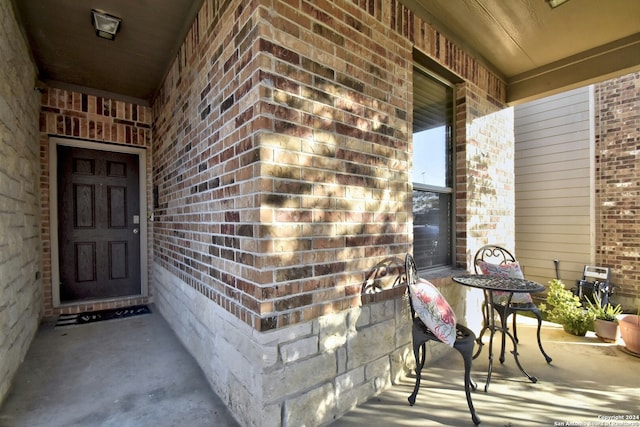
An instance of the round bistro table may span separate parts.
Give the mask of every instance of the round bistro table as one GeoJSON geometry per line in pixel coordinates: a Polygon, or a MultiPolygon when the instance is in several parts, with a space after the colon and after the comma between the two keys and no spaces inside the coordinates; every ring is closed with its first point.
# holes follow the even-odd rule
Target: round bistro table
{"type": "MultiPolygon", "coordinates": [[[[528,374],[526,370],[522,367],[518,358],[517,342],[506,326],[506,315],[502,316],[503,322],[496,324],[494,313],[496,309],[492,303],[493,299],[493,292],[498,291],[509,292],[507,303],[504,307],[504,314],[506,314],[506,310],[511,301],[513,293],[535,293],[544,291],[545,287],[542,284],[524,279],[487,275],[470,274],[466,275],[458,276],[452,278],[454,282],[467,286],[477,288],[483,290],[485,300],[483,309],[484,325],[478,339],[479,341],[487,328],[490,332],[489,347],[489,363],[487,380],[485,386],[485,393],[487,390],[491,380],[493,356],[493,339],[496,332],[501,332],[503,335],[503,341],[505,335],[511,339],[514,349],[512,353],[519,369],[531,382],[536,383],[537,378],[528,374]]],[[[481,346],[474,358],[478,356],[482,348],[482,342],[477,343],[481,346]]],[[[501,361],[505,360],[502,354],[501,361]]]]}

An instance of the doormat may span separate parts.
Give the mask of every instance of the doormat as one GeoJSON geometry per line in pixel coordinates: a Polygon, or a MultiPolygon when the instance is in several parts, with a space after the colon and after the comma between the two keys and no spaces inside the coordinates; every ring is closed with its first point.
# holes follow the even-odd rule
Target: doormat
{"type": "Polygon", "coordinates": [[[110,309],[92,312],[87,312],[76,314],[64,314],[59,316],[55,327],[91,323],[106,320],[118,319],[151,313],[151,310],[145,305],[134,306],[114,309],[110,309]]]}

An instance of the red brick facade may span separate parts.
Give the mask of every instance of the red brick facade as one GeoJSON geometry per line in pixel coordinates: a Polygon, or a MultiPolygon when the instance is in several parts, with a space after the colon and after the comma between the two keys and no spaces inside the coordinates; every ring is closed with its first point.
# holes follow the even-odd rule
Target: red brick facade
{"type": "MultiPolygon", "coordinates": [[[[412,163],[413,65],[423,55],[452,77],[456,87],[455,172],[456,267],[465,268],[470,254],[485,242],[513,242],[513,121],[510,109],[503,109],[505,84],[481,64],[395,0],[278,1],[205,0],[151,108],[65,90],[47,89],[41,98],[40,141],[44,314],[90,310],[152,301],[203,369],[211,385],[243,425],[325,425],[399,379],[414,362],[410,347],[410,319],[402,287],[389,288],[401,270],[380,268],[386,261],[401,262],[412,246],[412,197],[410,173],[412,163]],[[153,221],[148,221],[149,297],[53,307],[51,245],[49,146],[51,136],[145,148],[147,159],[147,204],[153,211],[153,221]],[[362,295],[372,279],[386,290],[362,295]]],[[[445,270],[434,281],[454,307],[461,322],[476,301],[450,280],[451,270],[445,270]]]]}
{"type": "MultiPolygon", "coordinates": [[[[304,2],[234,2],[206,1],[154,104],[153,180],[159,194],[155,212],[154,260],[198,291],[259,331],[266,331],[360,305],[363,278],[373,265],[390,256],[402,257],[410,248],[411,198],[409,178],[411,129],[412,51],[415,46],[468,82],[458,86],[462,97],[457,119],[462,125],[458,135],[458,261],[463,267],[467,256],[467,157],[465,146],[470,137],[487,142],[472,119],[499,109],[505,86],[496,76],[396,1],[304,2]]],[[[478,203],[473,215],[485,216],[488,207],[478,203]]],[[[487,190],[473,187],[473,199],[487,190]]],[[[495,214],[475,223],[487,224],[495,214]]]]}
{"type": "Polygon", "coordinates": [[[640,163],[638,159],[640,151],[640,73],[634,73],[595,85],[596,201],[596,259],[599,265],[609,266],[612,270],[612,282],[618,285],[616,293],[626,306],[636,309],[640,292],[640,163]]]}
{"type": "MultiPolygon", "coordinates": [[[[32,90],[34,70],[25,46],[1,66],[17,88],[10,107],[0,111],[6,122],[17,124],[3,141],[8,158],[5,175],[17,183],[15,162],[25,171],[42,169],[8,189],[14,223],[27,228],[21,242],[0,267],[13,273],[3,312],[16,316],[1,365],[8,374],[0,385],[0,397],[7,392],[10,378],[22,359],[42,314],[47,315],[153,302],[202,368],[208,380],[242,425],[325,425],[395,382],[413,365],[408,307],[400,287],[362,296],[363,290],[374,279],[387,289],[402,269],[381,267],[387,260],[400,261],[411,248],[412,76],[414,59],[422,55],[453,78],[456,87],[455,148],[455,223],[456,267],[465,268],[476,247],[491,242],[514,246],[513,112],[504,108],[505,86],[500,78],[396,0],[204,0],[203,5],[151,108],[66,90],[46,89],[41,96],[38,130],[37,96],[32,90]],[[154,211],[148,234],[150,296],[53,308],[52,235],[49,164],[51,136],[146,149],[148,206],[154,211]],[[33,235],[41,218],[42,222],[40,240],[33,235]]],[[[622,296],[639,295],[636,221],[639,75],[606,83],[598,89],[597,129],[598,264],[612,265],[622,296]]],[[[470,324],[469,309],[479,313],[480,298],[451,283],[449,269],[434,280],[454,307],[460,323],[470,324]]],[[[21,38],[14,19],[5,19],[11,40],[21,38]]],[[[7,0],[0,0],[0,17],[8,16],[7,0]]],[[[6,247],[20,239],[11,234],[6,247]]]]}

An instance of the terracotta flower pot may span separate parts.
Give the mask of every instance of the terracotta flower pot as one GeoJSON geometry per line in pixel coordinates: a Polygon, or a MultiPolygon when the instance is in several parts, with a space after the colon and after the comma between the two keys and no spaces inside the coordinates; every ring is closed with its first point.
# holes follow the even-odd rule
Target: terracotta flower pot
{"type": "Polygon", "coordinates": [[[621,338],[624,342],[627,349],[631,352],[640,354],[640,316],[629,314],[619,316],[619,322],[621,338]]]}
{"type": "Polygon", "coordinates": [[[614,342],[618,339],[619,331],[618,322],[599,319],[594,319],[594,325],[595,333],[598,338],[604,342],[614,342]]]}

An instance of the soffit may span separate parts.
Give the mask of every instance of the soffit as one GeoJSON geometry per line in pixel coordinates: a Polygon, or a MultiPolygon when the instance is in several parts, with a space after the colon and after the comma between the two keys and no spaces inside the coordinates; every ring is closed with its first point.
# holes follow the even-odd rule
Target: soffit
{"type": "Polygon", "coordinates": [[[134,101],[148,103],[156,93],[192,23],[203,0],[14,0],[14,9],[28,40],[42,82],[57,87],[79,87],[90,93],[104,92],[119,98],[130,98],[134,101]],[[114,41],[97,38],[91,23],[91,9],[99,9],[122,19],[121,27],[114,41]]]}
{"type": "MultiPolygon", "coordinates": [[[[634,71],[640,70],[640,0],[572,0],[553,10],[542,0],[400,0],[460,46],[473,52],[492,70],[506,81],[508,102],[513,104],[634,71]]],[[[106,93],[118,98],[129,98],[145,103],[152,101],[204,0],[13,0],[14,7],[29,44],[42,81],[52,86],[78,88],[88,93],[106,93]],[[97,38],[92,28],[90,12],[93,7],[123,18],[121,30],[113,42],[97,38]]]]}
{"type": "Polygon", "coordinates": [[[508,102],[515,103],[603,80],[630,72],[640,70],[640,0],[570,0],[553,10],[544,0],[401,0],[408,7],[459,45],[475,53],[492,70],[506,81],[508,102]]]}

